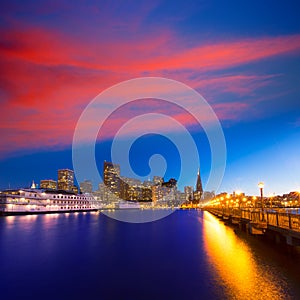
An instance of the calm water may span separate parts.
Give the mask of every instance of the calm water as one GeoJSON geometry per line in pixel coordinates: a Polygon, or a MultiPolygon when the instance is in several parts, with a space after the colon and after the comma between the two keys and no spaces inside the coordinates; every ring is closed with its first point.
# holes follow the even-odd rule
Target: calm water
{"type": "Polygon", "coordinates": [[[179,211],[161,220],[152,223],[134,224],[120,222],[97,213],[90,213],[0,217],[0,299],[7,299],[300,299],[300,266],[298,261],[280,253],[271,246],[262,244],[258,239],[241,234],[236,235],[231,228],[226,226],[208,213],[193,211],[179,211]]]}

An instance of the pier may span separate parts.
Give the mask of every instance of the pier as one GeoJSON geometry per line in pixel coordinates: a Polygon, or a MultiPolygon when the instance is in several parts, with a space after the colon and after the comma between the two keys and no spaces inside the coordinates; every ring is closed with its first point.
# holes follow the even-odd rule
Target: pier
{"type": "Polygon", "coordinates": [[[233,225],[238,225],[240,229],[254,235],[263,235],[279,244],[285,244],[291,246],[300,247],[300,217],[299,210],[294,213],[287,211],[263,210],[254,208],[252,209],[230,208],[206,207],[203,209],[233,225]]]}

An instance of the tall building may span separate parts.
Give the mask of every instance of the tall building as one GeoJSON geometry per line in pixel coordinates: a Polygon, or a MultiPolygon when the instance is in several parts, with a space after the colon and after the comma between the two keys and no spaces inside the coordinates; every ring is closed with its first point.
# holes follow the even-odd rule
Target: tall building
{"type": "Polygon", "coordinates": [[[60,169],[62,170],[58,170],[58,188],[59,190],[72,191],[74,184],[74,172],[73,170],[65,169],[60,169]]]}
{"type": "Polygon", "coordinates": [[[75,185],[73,185],[71,189],[72,192],[76,194],[79,194],[79,188],[75,185]]]}
{"type": "Polygon", "coordinates": [[[142,188],[142,201],[144,201],[151,202],[152,200],[152,186],[148,185],[149,186],[143,185],[142,188]]]}
{"type": "Polygon", "coordinates": [[[155,204],[157,201],[161,201],[163,199],[164,193],[163,189],[161,185],[156,185],[152,186],[152,200],[155,204]]]}
{"type": "Polygon", "coordinates": [[[153,181],[147,180],[148,181],[144,181],[142,187],[142,200],[145,201],[149,201],[151,202],[153,198],[152,195],[152,188],[154,184],[153,181]]]}
{"type": "Polygon", "coordinates": [[[164,179],[162,177],[158,176],[153,176],[153,181],[154,185],[161,185],[164,181],[164,179]]]}
{"type": "Polygon", "coordinates": [[[92,193],[93,189],[93,186],[91,181],[90,180],[86,180],[80,183],[80,191],[83,193],[92,193]]]}
{"type": "Polygon", "coordinates": [[[46,179],[48,180],[41,180],[40,183],[40,188],[43,189],[50,189],[54,190],[57,189],[57,181],[50,179],[46,179]]]}
{"type": "Polygon", "coordinates": [[[110,190],[110,192],[119,197],[121,196],[121,186],[120,171],[120,167],[118,164],[114,164],[111,162],[106,162],[105,160],[103,168],[103,181],[105,185],[109,189],[108,194],[110,190]]]}
{"type": "Polygon", "coordinates": [[[194,193],[194,202],[199,203],[202,197],[203,191],[202,183],[200,173],[200,169],[198,169],[197,179],[196,186],[194,193]]]}
{"type": "Polygon", "coordinates": [[[161,184],[156,184],[152,186],[152,199],[155,204],[159,204],[158,203],[167,205],[171,205],[175,204],[175,202],[177,194],[177,188],[176,186],[177,182],[175,179],[171,178],[170,180],[166,182],[162,182],[161,184]]]}
{"type": "Polygon", "coordinates": [[[104,184],[105,183],[99,183],[98,188],[99,189],[93,192],[94,197],[98,198],[97,199],[97,200],[105,202],[106,201],[108,200],[106,199],[105,198],[105,188],[106,188],[104,184]]]}
{"type": "Polygon", "coordinates": [[[192,186],[186,186],[184,187],[185,201],[192,201],[193,199],[193,195],[194,191],[192,186]]]}

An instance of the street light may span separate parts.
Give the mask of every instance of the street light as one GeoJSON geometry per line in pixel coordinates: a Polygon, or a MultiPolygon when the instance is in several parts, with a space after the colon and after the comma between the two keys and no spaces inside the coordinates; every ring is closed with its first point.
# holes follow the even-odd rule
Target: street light
{"type": "MultiPolygon", "coordinates": [[[[299,209],[300,201],[300,188],[297,192],[298,194],[298,198],[297,205],[296,205],[299,209]]],[[[299,214],[299,210],[298,208],[298,212],[299,214]]]]}
{"type": "Polygon", "coordinates": [[[263,192],[264,184],[263,182],[259,182],[258,186],[260,190],[261,203],[262,215],[262,221],[264,221],[264,209],[263,196],[263,192]]]}

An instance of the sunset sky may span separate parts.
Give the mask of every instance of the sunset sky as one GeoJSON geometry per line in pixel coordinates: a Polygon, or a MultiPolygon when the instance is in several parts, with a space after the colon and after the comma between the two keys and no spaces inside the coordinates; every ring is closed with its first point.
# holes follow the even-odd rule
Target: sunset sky
{"type": "MultiPolygon", "coordinates": [[[[106,89],[117,83],[134,78],[149,76],[170,78],[184,83],[199,92],[213,108],[223,127],[227,148],[227,163],[225,175],[219,192],[238,190],[251,194],[258,194],[258,181],[264,181],[266,194],[280,194],[300,189],[300,21],[299,17],[300,5],[298,1],[176,1],[8,1],[0,3],[0,132],[0,189],[29,186],[30,181],[57,177],[56,173],[58,168],[73,168],[71,148],[74,130],[81,113],[93,98],[106,89]]],[[[199,147],[202,179],[205,186],[210,169],[210,149],[203,130],[188,114],[183,114],[172,106],[162,107],[154,98],[134,105],[112,115],[105,132],[99,139],[96,148],[99,170],[104,159],[110,160],[109,153],[113,132],[134,115],[152,112],[167,113],[180,121],[190,132],[199,147]]],[[[137,140],[132,150],[131,158],[134,169],[143,176],[149,172],[148,159],[152,154],[159,153],[165,156],[168,166],[165,178],[177,177],[180,170],[179,154],[175,146],[163,136],[163,132],[173,130],[166,127],[163,121],[158,120],[156,124],[162,131],[162,136],[147,135],[137,140]]],[[[196,174],[184,174],[184,185],[196,185],[196,174]]],[[[124,135],[124,139],[134,133],[129,130],[124,135]]]]}

